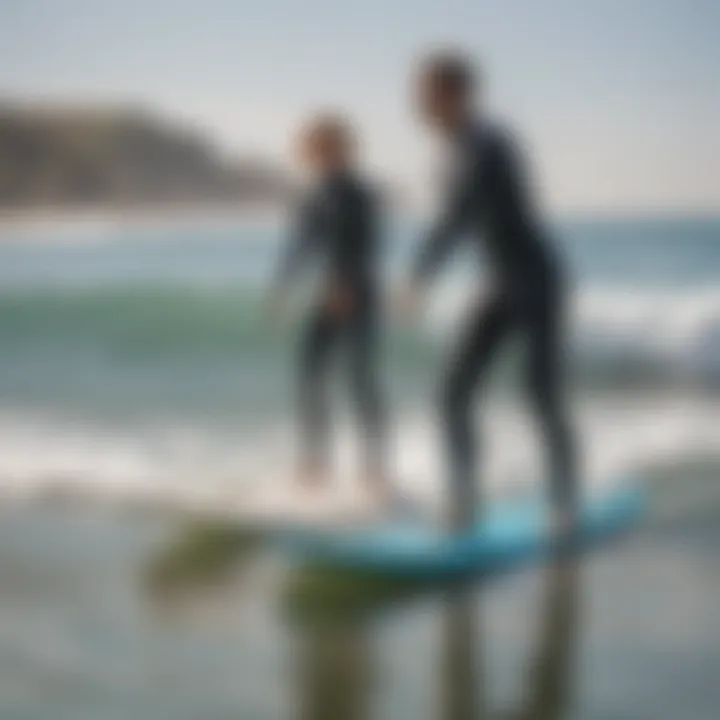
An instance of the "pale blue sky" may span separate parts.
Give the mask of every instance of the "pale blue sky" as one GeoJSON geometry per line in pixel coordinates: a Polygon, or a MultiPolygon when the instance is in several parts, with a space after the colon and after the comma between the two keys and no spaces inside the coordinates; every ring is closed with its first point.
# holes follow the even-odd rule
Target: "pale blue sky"
{"type": "Polygon", "coordinates": [[[0,0],[0,95],[72,98],[139,102],[194,121],[214,131],[226,147],[283,156],[292,127],[314,106],[341,106],[356,115],[366,138],[370,164],[418,189],[428,174],[428,145],[410,113],[407,83],[413,59],[428,44],[458,44],[482,58],[489,72],[491,103],[518,127],[534,148],[550,202],[557,208],[720,208],[720,2],[716,0],[419,0],[123,0],[0,0]]]}

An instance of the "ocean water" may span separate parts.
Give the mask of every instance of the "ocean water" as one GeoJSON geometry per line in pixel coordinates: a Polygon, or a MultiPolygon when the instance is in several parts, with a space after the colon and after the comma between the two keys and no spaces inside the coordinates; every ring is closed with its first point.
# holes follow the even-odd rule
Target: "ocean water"
{"type": "MultiPolygon", "coordinates": [[[[588,493],[634,477],[647,482],[652,503],[647,520],[628,538],[578,562],[476,580],[470,587],[401,592],[359,603],[362,592],[350,592],[352,612],[329,593],[267,551],[248,562],[235,561],[217,578],[202,571],[185,586],[157,588],[149,580],[157,560],[184,542],[191,519],[178,511],[240,503],[252,487],[286,479],[293,457],[292,398],[293,342],[304,304],[302,291],[286,327],[272,328],[261,319],[261,297],[278,250],[279,226],[235,221],[180,226],[91,223],[0,232],[0,716],[4,720],[290,720],[469,720],[505,718],[564,720],[713,720],[718,717],[720,661],[720,482],[720,220],[617,220],[558,222],[557,235],[575,275],[569,370],[588,493]]],[[[388,316],[383,369],[392,411],[393,444],[398,482],[437,500],[444,486],[433,403],[446,340],[469,298],[478,291],[462,253],[435,290],[426,322],[409,330],[388,316]]],[[[478,410],[485,444],[482,484],[489,494],[542,484],[541,456],[516,377],[518,349],[510,348],[497,364],[493,387],[478,410]]],[[[389,285],[398,278],[412,241],[412,223],[396,227],[388,236],[389,285]]],[[[336,410],[341,463],[352,463],[352,429],[339,367],[336,410]]]]}
{"type": "MultiPolygon", "coordinates": [[[[196,501],[200,495],[236,497],[246,485],[288,475],[292,463],[294,342],[302,311],[302,291],[286,327],[272,327],[263,320],[261,302],[283,235],[278,224],[231,221],[183,226],[144,226],[97,222],[31,230],[5,229],[0,238],[0,425],[5,441],[0,449],[0,486],[20,496],[56,487],[115,496],[196,501]]],[[[715,392],[720,386],[720,220],[613,220],[558,222],[557,238],[574,276],[569,362],[574,410],[582,439],[588,487],[627,475],[647,465],[681,460],[720,448],[720,416],[715,392]]],[[[465,304],[483,287],[475,275],[476,259],[461,251],[434,291],[426,321],[416,329],[404,329],[387,313],[383,372],[393,419],[393,444],[398,476],[437,494],[442,485],[434,402],[445,348],[465,304]]],[[[515,371],[522,348],[510,349],[497,363],[493,395],[480,409],[488,446],[484,482],[487,490],[538,481],[540,463],[531,420],[524,411],[515,371]]],[[[415,234],[412,222],[399,223],[387,232],[388,287],[401,275],[415,234]]],[[[352,436],[343,387],[335,393],[341,464],[350,462],[352,436]]]]}

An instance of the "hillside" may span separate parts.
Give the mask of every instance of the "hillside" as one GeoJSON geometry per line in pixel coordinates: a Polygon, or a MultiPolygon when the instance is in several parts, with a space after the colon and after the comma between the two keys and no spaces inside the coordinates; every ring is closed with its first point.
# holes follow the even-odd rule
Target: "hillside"
{"type": "Polygon", "coordinates": [[[280,169],[261,161],[224,158],[202,134],[160,120],[147,113],[130,109],[94,108],[26,107],[0,102],[0,209],[103,205],[142,206],[164,203],[233,203],[272,204],[285,200],[292,190],[290,181],[280,169]]]}

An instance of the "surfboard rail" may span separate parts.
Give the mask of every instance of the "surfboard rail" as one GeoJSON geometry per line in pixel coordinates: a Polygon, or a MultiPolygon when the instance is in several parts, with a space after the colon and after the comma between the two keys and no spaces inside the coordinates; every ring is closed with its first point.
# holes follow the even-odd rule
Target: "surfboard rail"
{"type": "MultiPolygon", "coordinates": [[[[491,504],[483,518],[470,532],[457,536],[448,535],[421,523],[391,523],[366,530],[315,530],[307,528],[286,532],[282,544],[292,557],[300,561],[351,568],[360,571],[417,577],[446,576],[501,569],[534,559],[558,548],[557,540],[550,531],[550,507],[540,500],[491,504]]],[[[620,534],[636,525],[644,511],[646,503],[645,490],[639,485],[626,485],[602,496],[586,500],[582,506],[578,526],[569,543],[572,548],[587,549],[620,534]]]]}

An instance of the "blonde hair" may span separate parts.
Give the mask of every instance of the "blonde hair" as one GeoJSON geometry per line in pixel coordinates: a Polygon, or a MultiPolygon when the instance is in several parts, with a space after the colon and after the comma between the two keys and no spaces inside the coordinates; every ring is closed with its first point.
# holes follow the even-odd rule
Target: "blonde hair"
{"type": "Polygon", "coordinates": [[[324,112],[316,115],[306,122],[298,134],[296,149],[298,154],[302,160],[311,160],[320,155],[330,155],[345,158],[351,155],[355,147],[355,134],[348,120],[342,114],[333,112],[324,112]]]}

